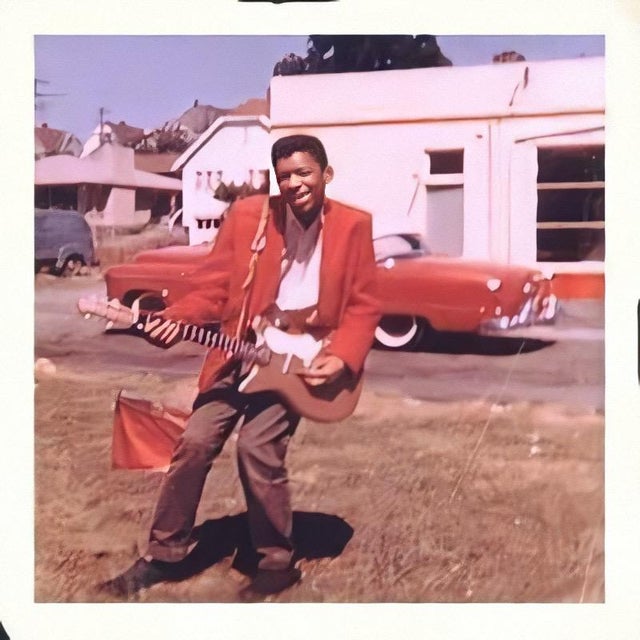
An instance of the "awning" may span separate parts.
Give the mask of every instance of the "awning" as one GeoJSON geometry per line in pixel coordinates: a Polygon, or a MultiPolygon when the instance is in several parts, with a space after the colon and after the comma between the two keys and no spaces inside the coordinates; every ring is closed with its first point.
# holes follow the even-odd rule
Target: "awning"
{"type": "Polygon", "coordinates": [[[161,176],[134,168],[134,154],[132,149],[106,143],[85,158],[79,158],[63,155],[51,156],[35,162],[35,185],[100,184],[133,188],[144,188],[174,191],[181,191],[183,183],[179,179],[161,176]]]}

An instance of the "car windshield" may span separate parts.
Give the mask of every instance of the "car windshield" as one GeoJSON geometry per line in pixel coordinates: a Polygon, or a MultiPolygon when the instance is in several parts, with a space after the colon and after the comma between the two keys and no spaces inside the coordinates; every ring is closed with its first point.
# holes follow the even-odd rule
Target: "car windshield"
{"type": "Polygon", "coordinates": [[[373,240],[375,258],[377,262],[392,258],[414,257],[427,255],[429,252],[427,248],[420,240],[417,236],[406,234],[398,234],[379,237],[373,240]]]}

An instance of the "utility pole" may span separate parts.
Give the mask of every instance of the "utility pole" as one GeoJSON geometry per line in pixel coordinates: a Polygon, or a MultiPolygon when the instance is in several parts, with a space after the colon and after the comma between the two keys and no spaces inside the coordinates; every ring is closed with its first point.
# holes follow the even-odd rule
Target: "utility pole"
{"type": "Polygon", "coordinates": [[[99,120],[100,124],[99,135],[99,139],[100,145],[111,141],[111,133],[105,133],[104,128],[105,123],[104,118],[105,112],[109,111],[104,107],[99,107],[99,120]]]}
{"type": "Polygon", "coordinates": [[[38,110],[37,98],[42,97],[55,97],[67,95],[66,93],[40,93],[38,90],[38,84],[50,84],[49,80],[34,78],[34,106],[35,110],[38,110]]]}

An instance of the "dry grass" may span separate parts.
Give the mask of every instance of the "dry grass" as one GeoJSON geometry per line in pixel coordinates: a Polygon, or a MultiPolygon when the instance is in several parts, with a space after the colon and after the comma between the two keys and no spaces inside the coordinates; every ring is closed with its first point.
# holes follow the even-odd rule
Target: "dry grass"
{"type": "MultiPolygon", "coordinates": [[[[604,597],[603,544],[603,415],[570,411],[559,404],[493,406],[487,402],[421,403],[366,393],[353,417],[336,426],[301,423],[289,451],[290,481],[302,554],[303,582],[273,599],[282,602],[483,602],[602,601],[604,597]]],[[[112,406],[116,391],[123,386],[148,397],[165,399],[185,390],[185,381],[147,375],[80,377],[60,372],[39,382],[36,392],[36,601],[101,601],[93,585],[123,569],[138,555],[160,477],[157,473],[109,470],[112,406]]],[[[234,602],[246,580],[233,553],[184,582],[157,585],[138,595],[145,602],[189,601],[234,602]]],[[[234,442],[230,440],[209,478],[197,520],[221,525],[246,509],[235,471],[234,442]]]]}

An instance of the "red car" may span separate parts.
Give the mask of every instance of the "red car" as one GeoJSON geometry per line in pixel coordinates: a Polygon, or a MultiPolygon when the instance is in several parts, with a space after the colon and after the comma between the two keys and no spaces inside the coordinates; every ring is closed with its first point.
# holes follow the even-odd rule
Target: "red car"
{"type": "MultiPolygon", "coordinates": [[[[397,234],[375,238],[374,245],[378,269],[378,290],[382,305],[383,317],[376,331],[377,342],[387,348],[412,348],[425,338],[425,332],[434,331],[468,332],[484,334],[494,334],[537,323],[554,321],[557,310],[557,300],[550,290],[550,280],[537,270],[525,267],[432,255],[414,234],[397,234]]],[[[190,290],[189,273],[210,251],[211,245],[175,246],[138,253],[132,263],[114,266],[106,271],[107,294],[129,306],[139,297],[143,308],[158,309],[175,302],[190,290]]]]}

